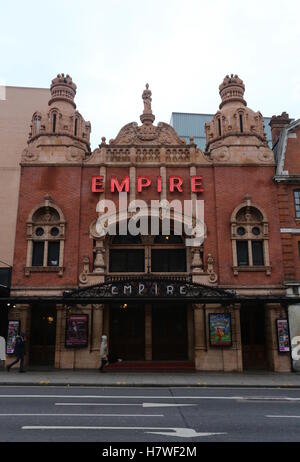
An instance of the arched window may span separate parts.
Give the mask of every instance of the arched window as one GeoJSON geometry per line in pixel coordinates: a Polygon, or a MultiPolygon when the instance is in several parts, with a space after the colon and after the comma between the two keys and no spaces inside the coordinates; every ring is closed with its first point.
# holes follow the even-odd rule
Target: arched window
{"type": "Polygon", "coordinates": [[[187,273],[187,252],[184,240],[182,236],[176,235],[171,231],[169,235],[160,234],[155,236],[144,236],[118,235],[114,236],[109,239],[108,264],[108,273],[187,273]]]}
{"type": "Polygon", "coordinates": [[[41,114],[39,113],[35,113],[33,116],[32,122],[33,126],[33,136],[39,134],[41,125],[41,114]]]}
{"type": "Polygon", "coordinates": [[[46,196],[44,204],[40,205],[32,211],[27,222],[27,234],[28,242],[27,255],[26,274],[29,275],[31,271],[56,271],[62,274],[63,268],[64,238],[65,240],[65,221],[61,210],[53,204],[49,196],[46,196]]]}
{"type": "Polygon", "coordinates": [[[55,113],[53,113],[52,120],[52,132],[54,133],[56,132],[57,118],[57,114],[55,113]]]}
{"type": "Polygon", "coordinates": [[[243,114],[241,113],[240,112],[239,117],[240,131],[242,134],[244,130],[243,127],[243,114]]]}
{"type": "Polygon", "coordinates": [[[222,134],[221,124],[221,120],[220,117],[217,119],[218,123],[218,135],[221,136],[222,134]]]}
{"type": "Polygon", "coordinates": [[[74,131],[74,136],[77,136],[78,130],[78,119],[76,116],[75,120],[74,131]]]}
{"type": "Polygon", "coordinates": [[[234,274],[238,274],[239,271],[248,271],[263,270],[270,274],[269,252],[268,239],[268,223],[264,214],[258,207],[252,204],[250,199],[247,199],[247,203],[238,207],[233,213],[231,221],[231,230],[233,254],[233,266],[234,274]]]}

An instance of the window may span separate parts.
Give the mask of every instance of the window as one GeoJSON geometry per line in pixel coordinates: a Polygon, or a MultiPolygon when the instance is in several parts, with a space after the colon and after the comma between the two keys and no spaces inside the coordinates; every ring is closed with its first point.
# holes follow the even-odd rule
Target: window
{"type": "Polygon", "coordinates": [[[236,242],[237,248],[237,256],[238,266],[248,266],[249,264],[248,241],[238,241],[236,242]]]}
{"type": "Polygon", "coordinates": [[[263,241],[251,241],[252,247],[252,252],[253,266],[260,266],[264,265],[264,260],[263,245],[263,241]]]}
{"type": "Polygon", "coordinates": [[[38,134],[40,130],[41,120],[39,117],[36,117],[34,121],[35,126],[35,130],[36,134],[38,134]]]}
{"type": "Polygon", "coordinates": [[[157,235],[156,237],[155,235],[154,242],[156,244],[182,244],[183,242],[182,237],[178,235],[157,235]]]}
{"type": "Polygon", "coordinates": [[[144,249],[110,249],[110,260],[109,264],[110,272],[145,272],[145,260],[144,249]]]}
{"type": "Polygon", "coordinates": [[[59,241],[49,241],[48,244],[48,256],[47,265],[50,266],[59,266],[59,257],[60,245],[59,241]]]}
{"type": "Polygon", "coordinates": [[[53,114],[52,125],[52,132],[55,133],[56,131],[56,127],[57,117],[56,113],[53,114]]]}
{"type": "Polygon", "coordinates": [[[32,211],[27,222],[27,235],[28,239],[27,250],[27,258],[25,274],[29,275],[31,271],[57,271],[62,275],[63,267],[64,235],[65,233],[65,222],[61,210],[53,204],[49,196],[47,196],[43,204],[32,211]]]}
{"type": "Polygon", "coordinates": [[[34,241],[33,244],[32,264],[32,266],[43,266],[44,258],[44,242],[42,241],[43,242],[34,241]]]}
{"type": "Polygon", "coordinates": [[[186,272],[186,249],[152,249],[151,254],[151,268],[152,272],[186,272]]]}
{"type": "Polygon", "coordinates": [[[218,133],[220,137],[222,134],[221,126],[221,122],[220,118],[216,119],[218,120],[218,133]]]}
{"type": "MultiPolygon", "coordinates": [[[[168,235],[147,236],[117,235],[110,238],[109,253],[107,264],[109,265],[109,272],[114,273],[119,273],[132,272],[137,273],[166,272],[170,273],[187,272],[187,261],[185,244],[182,236],[172,234],[172,232],[168,235]]],[[[94,250],[97,246],[94,241],[94,250]]]]}
{"type": "Polygon", "coordinates": [[[300,190],[295,190],[294,193],[294,198],[295,212],[295,216],[296,218],[300,218],[300,190]]]}
{"type": "Polygon", "coordinates": [[[268,224],[264,214],[261,210],[251,204],[251,199],[247,198],[245,204],[236,208],[232,215],[231,222],[232,245],[233,253],[233,266],[234,274],[237,275],[240,270],[246,271],[253,270],[266,271],[267,274],[270,274],[269,252],[268,239],[268,224]]]}
{"type": "Polygon", "coordinates": [[[74,136],[77,136],[78,126],[78,120],[76,117],[75,121],[74,132],[74,136]]]}
{"type": "Polygon", "coordinates": [[[241,133],[243,133],[243,115],[241,114],[239,114],[239,118],[240,128],[241,133]]]}

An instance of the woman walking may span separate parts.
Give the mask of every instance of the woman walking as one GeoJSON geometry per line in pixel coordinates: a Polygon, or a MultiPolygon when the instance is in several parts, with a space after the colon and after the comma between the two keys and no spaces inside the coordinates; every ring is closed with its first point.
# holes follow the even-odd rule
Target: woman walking
{"type": "Polygon", "coordinates": [[[16,357],[16,360],[14,361],[6,367],[7,371],[8,373],[9,371],[12,366],[20,361],[19,373],[20,372],[26,372],[24,368],[24,357],[26,353],[25,346],[25,335],[26,334],[22,333],[19,335],[17,335],[14,349],[14,353],[16,357]]]}
{"type": "Polygon", "coordinates": [[[104,367],[108,362],[108,352],[107,337],[106,335],[102,335],[102,339],[100,349],[100,361],[101,361],[99,369],[100,372],[104,372],[104,367]]]}

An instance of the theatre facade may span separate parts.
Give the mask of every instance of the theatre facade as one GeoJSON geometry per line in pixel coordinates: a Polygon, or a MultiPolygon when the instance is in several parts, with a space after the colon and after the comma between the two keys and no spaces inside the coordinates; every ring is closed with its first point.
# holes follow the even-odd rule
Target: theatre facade
{"type": "Polygon", "coordinates": [[[279,346],[278,321],[286,322],[286,306],[282,301],[284,294],[279,214],[276,200],[275,167],[274,156],[267,143],[261,114],[248,108],[244,96],[244,83],[237,75],[226,76],[219,88],[221,103],[219,109],[206,127],[206,152],[197,148],[192,138],[189,143],[184,142],[169,124],[160,122],[155,126],[151,92],[147,84],[142,96],[143,110],[140,124],[128,122],[109,143],[103,136],[98,148],[91,152],[89,142],[91,127],[75,108],[76,86],[69,75],[60,74],[52,82],[48,113],[33,114],[28,144],[22,155],[19,203],[11,294],[17,306],[9,312],[9,321],[20,321],[20,328],[28,337],[28,365],[45,365],[60,368],[99,368],[100,341],[103,334],[108,336],[110,356],[134,367],[161,364],[192,368],[196,370],[239,371],[250,369],[290,371],[290,353],[279,346]],[[188,203],[189,213],[182,213],[188,203]],[[197,215],[198,206],[202,213],[200,219],[197,215]],[[135,232],[143,224],[143,231],[135,232]]]}

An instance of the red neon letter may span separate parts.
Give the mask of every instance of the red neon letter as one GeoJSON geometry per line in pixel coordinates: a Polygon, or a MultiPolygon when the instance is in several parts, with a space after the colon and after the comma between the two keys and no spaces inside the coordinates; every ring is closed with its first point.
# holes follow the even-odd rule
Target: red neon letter
{"type": "Polygon", "coordinates": [[[104,192],[103,181],[104,177],[102,176],[93,176],[92,179],[92,192],[104,192]]]}
{"type": "Polygon", "coordinates": [[[158,176],[157,179],[157,192],[159,192],[159,194],[162,190],[162,180],[161,176],[158,176]]]}
{"type": "Polygon", "coordinates": [[[182,186],[183,182],[183,180],[181,177],[177,176],[171,176],[170,179],[170,192],[174,192],[175,187],[176,188],[178,192],[183,192],[182,186]]]}
{"type": "Polygon", "coordinates": [[[115,192],[115,187],[119,193],[123,191],[124,190],[125,192],[129,192],[129,176],[126,176],[120,184],[119,183],[118,179],[116,177],[112,176],[111,179],[111,184],[110,188],[111,192],[115,192]]]}
{"type": "Polygon", "coordinates": [[[204,192],[204,189],[202,183],[202,176],[191,176],[191,191],[194,193],[200,192],[204,192]]]}
{"type": "Polygon", "coordinates": [[[137,181],[138,185],[138,192],[142,192],[142,189],[145,188],[149,187],[151,184],[151,180],[147,177],[143,176],[139,176],[137,181]]]}

